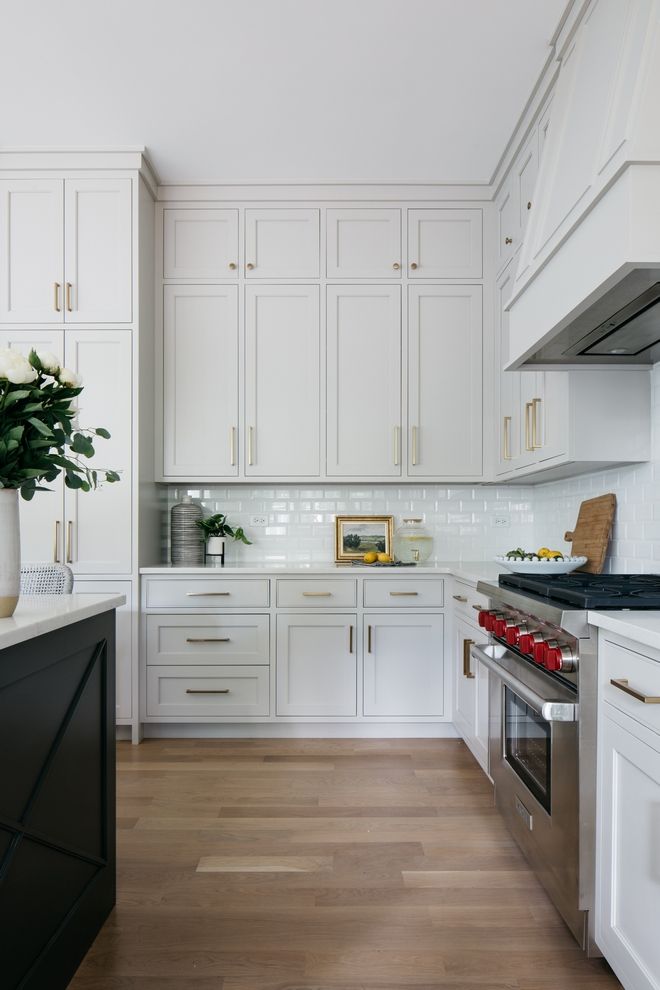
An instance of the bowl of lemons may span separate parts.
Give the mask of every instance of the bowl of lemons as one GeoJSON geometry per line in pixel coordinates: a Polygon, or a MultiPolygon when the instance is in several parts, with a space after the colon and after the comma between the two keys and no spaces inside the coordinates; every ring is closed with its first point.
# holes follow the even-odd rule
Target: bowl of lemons
{"type": "Polygon", "coordinates": [[[568,556],[559,551],[544,546],[535,551],[529,552],[519,547],[493,559],[513,573],[524,574],[567,574],[583,566],[587,563],[588,558],[584,556],[568,556]]]}

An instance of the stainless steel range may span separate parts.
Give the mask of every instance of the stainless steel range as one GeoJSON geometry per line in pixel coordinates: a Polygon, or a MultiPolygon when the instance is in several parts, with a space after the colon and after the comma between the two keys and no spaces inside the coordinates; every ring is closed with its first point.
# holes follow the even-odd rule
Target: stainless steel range
{"type": "Polygon", "coordinates": [[[598,954],[590,927],[594,895],[596,754],[597,630],[587,622],[587,609],[658,608],[660,604],[660,575],[574,575],[545,577],[501,574],[498,584],[480,582],[477,590],[489,598],[489,608],[479,613],[479,624],[487,636],[483,644],[472,644],[470,653],[490,670],[490,769],[495,785],[496,804],[516,840],[579,944],[591,954],[598,954]]]}

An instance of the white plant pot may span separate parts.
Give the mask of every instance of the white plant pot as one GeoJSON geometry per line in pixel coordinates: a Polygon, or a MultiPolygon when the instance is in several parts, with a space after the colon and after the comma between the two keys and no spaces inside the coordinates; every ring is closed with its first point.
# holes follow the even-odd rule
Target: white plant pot
{"type": "Polygon", "coordinates": [[[224,562],[225,546],[226,541],[224,537],[209,537],[207,541],[206,550],[207,557],[217,558],[219,561],[224,562]]]}
{"type": "Polygon", "coordinates": [[[0,618],[10,617],[14,612],[18,601],[20,589],[20,539],[18,489],[0,489],[0,618]]]}

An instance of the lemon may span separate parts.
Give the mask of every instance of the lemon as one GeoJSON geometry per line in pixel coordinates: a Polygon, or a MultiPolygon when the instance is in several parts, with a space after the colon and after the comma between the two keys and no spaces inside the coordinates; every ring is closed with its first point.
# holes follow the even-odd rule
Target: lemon
{"type": "Polygon", "coordinates": [[[392,557],[386,553],[382,552],[377,554],[377,558],[380,563],[392,563],[392,557]]]}
{"type": "Polygon", "coordinates": [[[377,561],[379,557],[378,553],[374,551],[371,551],[364,554],[363,561],[366,564],[371,564],[377,561]]]}
{"type": "Polygon", "coordinates": [[[537,556],[540,557],[544,557],[550,554],[552,552],[546,547],[541,547],[537,552],[537,556]]]}

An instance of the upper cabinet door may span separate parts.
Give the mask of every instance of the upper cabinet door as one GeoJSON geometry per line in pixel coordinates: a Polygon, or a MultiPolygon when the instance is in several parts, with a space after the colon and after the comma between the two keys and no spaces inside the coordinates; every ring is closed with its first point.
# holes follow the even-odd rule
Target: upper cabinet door
{"type": "Polygon", "coordinates": [[[397,209],[328,209],[327,214],[327,278],[400,278],[402,265],[401,224],[401,211],[397,209]]]}
{"type": "Polygon", "coordinates": [[[481,278],[483,269],[482,250],[482,211],[478,209],[424,209],[420,210],[408,210],[408,273],[410,278],[481,278]]]}
{"type": "Polygon", "coordinates": [[[524,237],[529,216],[534,204],[534,192],[538,170],[538,133],[535,128],[524,146],[515,164],[513,172],[515,188],[516,226],[517,248],[524,237]]]}
{"type": "Polygon", "coordinates": [[[480,478],[483,470],[482,425],[482,287],[468,286],[414,286],[409,289],[409,416],[410,434],[408,468],[409,475],[454,478],[480,478]]]}
{"type": "Polygon", "coordinates": [[[65,179],[65,322],[70,323],[129,323],[132,318],[132,237],[131,180],[127,178],[111,179],[65,179]]]}
{"type": "Polygon", "coordinates": [[[238,287],[233,285],[165,285],[164,290],[163,379],[165,396],[163,429],[164,457],[163,473],[165,477],[212,478],[235,476],[238,470],[238,287]]]}
{"type": "Polygon", "coordinates": [[[63,319],[64,300],[63,285],[63,180],[35,180],[14,179],[0,181],[0,323],[61,323],[63,319]]]}
{"type": "Polygon", "coordinates": [[[399,286],[328,285],[327,290],[327,474],[331,476],[376,477],[399,477],[402,471],[401,444],[401,291],[399,286]]]}
{"type": "Polygon", "coordinates": [[[509,175],[495,202],[496,212],[497,238],[497,268],[498,272],[506,265],[513,255],[516,237],[516,210],[513,193],[512,175],[509,175]]]}
{"type": "Polygon", "coordinates": [[[245,213],[245,275],[249,278],[318,278],[320,274],[319,209],[247,209],[245,213]]]}
{"type": "Polygon", "coordinates": [[[318,476],[320,469],[320,348],[319,286],[268,285],[246,287],[245,327],[246,341],[246,402],[245,474],[251,477],[297,477],[318,476]]]}
{"type": "Polygon", "coordinates": [[[166,208],[163,213],[163,233],[164,243],[163,272],[164,278],[235,278],[238,273],[238,211],[233,209],[174,209],[166,208]]]}

